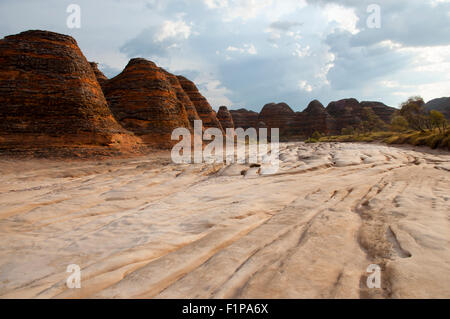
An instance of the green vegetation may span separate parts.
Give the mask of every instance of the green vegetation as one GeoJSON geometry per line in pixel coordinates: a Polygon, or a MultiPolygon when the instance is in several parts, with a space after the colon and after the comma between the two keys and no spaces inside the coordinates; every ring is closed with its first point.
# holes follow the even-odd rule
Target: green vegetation
{"type": "Polygon", "coordinates": [[[389,131],[387,132],[375,132],[360,134],[332,136],[321,137],[317,142],[383,142],[389,144],[409,144],[417,146],[428,146],[434,149],[437,148],[446,148],[450,149],[450,130],[448,130],[444,133],[439,132],[439,130],[435,130],[431,131],[426,131],[422,132],[418,131],[396,132],[389,131]]]}
{"type": "Polygon", "coordinates": [[[409,144],[417,146],[427,146],[433,148],[445,148],[450,149],[450,131],[447,120],[441,112],[435,111],[427,112],[424,108],[425,103],[421,97],[411,97],[405,102],[401,104],[401,109],[393,115],[390,126],[386,124],[369,108],[365,108],[363,111],[361,124],[357,127],[347,127],[342,130],[341,135],[335,136],[321,136],[316,131],[306,143],[327,142],[383,142],[389,144],[409,144]]]}

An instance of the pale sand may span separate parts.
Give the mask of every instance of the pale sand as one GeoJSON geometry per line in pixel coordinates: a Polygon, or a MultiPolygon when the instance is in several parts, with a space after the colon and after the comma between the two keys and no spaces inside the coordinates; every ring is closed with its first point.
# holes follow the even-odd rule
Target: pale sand
{"type": "Polygon", "coordinates": [[[290,143],[281,145],[281,169],[276,175],[262,176],[263,168],[234,165],[223,169],[221,165],[173,165],[168,155],[155,154],[142,158],[88,162],[63,162],[44,160],[0,160],[0,298],[368,298],[450,298],[450,153],[361,144],[317,144],[290,143]],[[366,270],[371,263],[382,266],[383,289],[367,289],[366,270]],[[66,284],[68,264],[78,264],[82,269],[82,289],[68,289],[66,284]]]}

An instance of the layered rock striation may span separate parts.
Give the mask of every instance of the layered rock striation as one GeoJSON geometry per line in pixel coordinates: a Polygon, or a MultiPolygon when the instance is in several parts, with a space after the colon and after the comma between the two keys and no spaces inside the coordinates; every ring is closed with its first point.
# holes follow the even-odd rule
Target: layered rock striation
{"type": "Polygon", "coordinates": [[[313,100],[303,112],[297,113],[296,119],[291,128],[291,134],[295,136],[310,136],[316,131],[322,134],[332,134],[336,132],[336,120],[327,112],[325,108],[318,100],[313,100]]]}
{"type": "Polygon", "coordinates": [[[203,122],[204,129],[213,128],[217,128],[223,131],[223,129],[214,111],[205,97],[201,94],[196,86],[193,82],[182,76],[177,76],[178,79],[183,89],[193,103],[200,118],[203,122]]]}
{"type": "Polygon", "coordinates": [[[106,83],[108,80],[108,79],[104,74],[98,67],[98,63],[94,62],[90,62],[91,67],[94,72],[95,75],[98,82],[102,88],[103,88],[106,83]]]}
{"type": "Polygon", "coordinates": [[[227,107],[225,106],[221,106],[217,114],[217,117],[223,129],[226,131],[226,129],[234,129],[235,127],[232,116],[227,107]]]}
{"type": "Polygon", "coordinates": [[[230,110],[230,113],[232,117],[235,128],[242,128],[245,130],[249,128],[256,128],[256,127],[259,122],[258,121],[259,113],[243,108],[236,110],[230,110]]]}
{"type": "Polygon", "coordinates": [[[107,82],[104,88],[104,92],[110,107],[118,121],[127,129],[133,132],[142,139],[145,144],[163,148],[167,148],[175,144],[171,139],[171,134],[175,128],[192,128],[186,108],[188,102],[180,91],[176,87],[177,83],[171,81],[171,76],[152,62],[141,58],[136,58],[131,60],[121,73],[107,82]]]}
{"type": "Polygon", "coordinates": [[[264,106],[258,118],[258,122],[263,122],[267,127],[270,131],[273,128],[278,128],[279,130],[280,138],[283,140],[288,132],[288,129],[292,124],[295,118],[296,114],[286,103],[269,103],[264,106]]]}
{"type": "Polygon", "coordinates": [[[93,70],[73,38],[69,36],[46,31],[33,30],[6,37],[0,41],[0,119],[0,148],[4,150],[68,148],[77,148],[114,147],[119,150],[136,145],[136,138],[120,126],[112,115],[93,70]]]}
{"type": "Polygon", "coordinates": [[[373,110],[376,115],[387,124],[391,123],[392,118],[395,113],[398,110],[394,108],[386,105],[384,103],[371,101],[364,101],[360,103],[362,108],[369,107],[373,110]]]}

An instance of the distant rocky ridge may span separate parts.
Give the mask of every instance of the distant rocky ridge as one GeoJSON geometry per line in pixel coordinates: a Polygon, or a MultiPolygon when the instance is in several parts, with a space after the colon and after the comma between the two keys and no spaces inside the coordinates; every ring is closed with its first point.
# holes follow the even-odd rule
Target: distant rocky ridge
{"type": "Polygon", "coordinates": [[[342,129],[350,126],[355,127],[359,126],[362,121],[362,114],[365,107],[371,108],[378,117],[386,123],[390,123],[392,117],[396,109],[388,106],[380,102],[374,102],[366,101],[360,102],[353,98],[330,102],[326,109],[318,100],[312,101],[303,112],[294,112],[290,106],[285,103],[270,103],[265,105],[260,114],[243,109],[230,111],[233,117],[236,128],[241,127],[245,129],[249,127],[258,127],[257,122],[264,122],[268,129],[273,128],[280,128],[280,140],[287,140],[295,138],[303,138],[311,136],[316,131],[323,134],[337,134],[341,133],[342,129]]]}
{"type": "Polygon", "coordinates": [[[267,129],[278,128],[280,129],[280,135],[284,135],[286,132],[290,123],[295,116],[295,112],[291,108],[290,106],[285,103],[269,103],[264,106],[260,113],[258,118],[258,122],[262,122],[266,124],[267,129]]]}
{"type": "Polygon", "coordinates": [[[372,108],[372,109],[377,116],[386,123],[390,123],[392,118],[392,117],[397,110],[398,109],[385,105],[384,103],[371,101],[364,101],[360,103],[362,108],[368,107],[372,108]]]}
{"type": "Polygon", "coordinates": [[[236,128],[235,127],[232,116],[227,107],[225,106],[221,106],[217,114],[217,117],[223,129],[226,130],[227,128],[232,129],[236,128]]]}
{"type": "MultiPolygon", "coordinates": [[[[2,119],[0,126],[0,151],[27,149],[83,149],[87,154],[94,149],[114,150],[118,152],[133,152],[144,147],[170,148],[176,141],[171,141],[171,133],[175,128],[184,127],[192,131],[195,120],[202,120],[204,129],[217,128],[224,132],[228,128],[279,128],[281,141],[310,137],[315,131],[325,134],[338,134],[347,126],[357,127],[362,123],[363,109],[369,106],[383,122],[389,123],[396,109],[379,102],[358,101],[352,98],[331,102],[326,108],[317,100],[312,101],[303,112],[295,112],[287,103],[270,103],[265,105],[259,113],[245,109],[229,110],[224,105],[216,113],[194,83],[183,76],[171,74],[150,61],[140,58],[132,59],[121,73],[110,80],[99,70],[97,63],[88,62],[72,37],[51,32],[34,30],[0,39],[0,115],[2,119]]],[[[431,101],[425,106],[429,109],[437,109],[450,118],[450,97],[431,101]]]]}
{"type": "Polygon", "coordinates": [[[243,108],[236,110],[230,110],[230,113],[232,117],[234,124],[235,128],[242,128],[246,130],[247,129],[252,127],[256,127],[258,125],[258,121],[259,113],[243,108]]]}
{"type": "Polygon", "coordinates": [[[425,104],[425,109],[428,111],[435,110],[440,112],[444,114],[449,121],[450,119],[450,97],[442,97],[444,98],[440,98],[434,99],[425,104]]]}
{"type": "Polygon", "coordinates": [[[303,112],[298,112],[295,119],[289,126],[289,136],[310,136],[316,131],[325,134],[330,134],[336,132],[336,120],[330,115],[328,113],[323,105],[318,101],[314,99],[303,112]]]}

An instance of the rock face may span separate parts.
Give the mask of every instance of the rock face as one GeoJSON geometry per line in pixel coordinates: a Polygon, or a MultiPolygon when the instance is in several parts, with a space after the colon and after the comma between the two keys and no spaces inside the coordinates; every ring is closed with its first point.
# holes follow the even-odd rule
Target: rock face
{"type": "Polygon", "coordinates": [[[259,113],[242,108],[241,109],[235,110],[230,110],[230,113],[232,117],[234,124],[235,128],[242,128],[245,130],[251,127],[256,128],[258,121],[259,113]]]}
{"type": "Polygon", "coordinates": [[[182,104],[186,111],[191,129],[194,127],[194,120],[201,120],[195,107],[195,106],[187,94],[182,87],[181,84],[176,76],[168,72],[163,69],[161,69],[166,75],[172,87],[175,92],[178,99],[182,104]]]}
{"type": "Polygon", "coordinates": [[[287,139],[290,139],[300,137],[310,137],[315,131],[319,132],[323,134],[328,134],[335,133],[336,123],[333,117],[329,115],[323,105],[318,101],[314,99],[303,112],[297,112],[294,119],[290,123],[286,132],[287,139]]]}
{"type": "Polygon", "coordinates": [[[388,106],[383,103],[379,102],[368,101],[364,101],[360,103],[362,108],[368,107],[372,108],[375,114],[382,120],[386,123],[389,124],[391,123],[391,120],[394,114],[397,110],[397,109],[388,106]]]}
{"type": "Polygon", "coordinates": [[[102,88],[103,88],[106,83],[108,80],[108,78],[104,75],[102,71],[100,71],[98,67],[98,63],[94,62],[90,62],[91,67],[94,72],[95,75],[98,82],[102,88]]]}
{"type": "Polygon", "coordinates": [[[294,120],[296,115],[294,111],[285,103],[280,103],[276,104],[274,103],[269,103],[264,106],[258,118],[258,122],[264,122],[269,130],[273,128],[279,128],[280,135],[280,139],[283,139],[283,137],[286,133],[288,128],[294,120]]]}
{"type": "Polygon", "coordinates": [[[154,63],[141,58],[136,58],[131,60],[123,71],[118,75],[107,82],[104,88],[104,92],[110,107],[115,116],[124,127],[142,138],[143,142],[148,145],[164,148],[168,148],[177,142],[171,141],[171,135],[174,129],[182,127],[191,128],[186,110],[183,103],[178,99],[176,91],[173,87],[166,73],[159,68],[154,63]]]}
{"type": "Polygon", "coordinates": [[[444,98],[440,98],[434,99],[425,104],[425,109],[428,111],[435,110],[440,112],[444,114],[449,121],[450,119],[450,97],[442,97],[444,98]]]}
{"type": "Polygon", "coordinates": [[[361,122],[361,118],[362,108],[359,102],[355,99],[351,98],[352,99],[346,99],[340,100],[336,102],[332,102],[327,106],[326,110],[336,121],[336,128],[339,133],[343,128],[350,126],[354,127],[358,126],[361,122]]]}
{"type": "Polygon", "coordinates": [[[287,104],[283,103],[278,104],[272,103],[265,105],[258,117],[256,112],[251,112],[244,109],[230,112],[235,123],[235,127],[256,127],[258,122],[264,122],[269,129],[277,127],[280,128],[280,137],[283,141],[301,138],[309,137],[316,131],[323,134],[339,134],[343,128],[350,126],[355,127],[359,126],[363,122],[361,118],[365,107],[370,107],[379,118],[389,124],[396,109],[379,102],[363,102],[359,103],[356,99],[345,99],[335,102],[331,102],[326,109],[318,100],[313,100],[303,112],[294,112],[287,104]]]}
{"type": "Polygon", "coordinates": [[[336,132],[336,120],[328,113],[323,105],[318,101],[314,99],[302,113],[303,119],[302,131],[305,136],[310,136],[316,131],[323,134],[330,134],[336,132]]]}
{"type": "Polygon", "coordinates": [[[38,148],[42,149],[61,148],[72,148],[112,146],[122,149],[136,143],[136,138],[126,131],[117,123],[108,107],[100,86],[91,67],[72,37],[51,32],[34,30],[6,37],[0,41],[0,118],[0,149],[17,149],[38,148]]]}
{"type": "Polygon", "coordinates": [[[195,84],[191,81],[182,76],[177,76],[178,79],[182,87],[194,105],[198,114],[200,118],[203,122],[204,129],[213,128],[218,128],[224,131],[214,111],[207,100],[198,90],[195,84]]]}
{"type": "Polygon", "coordinates": [[[217,114],[217,117],[223,129],[226,131],[227,128],[235,129],[234,124],[233,119],[231,114],[226,106],[221,106],[217,114]]]}

